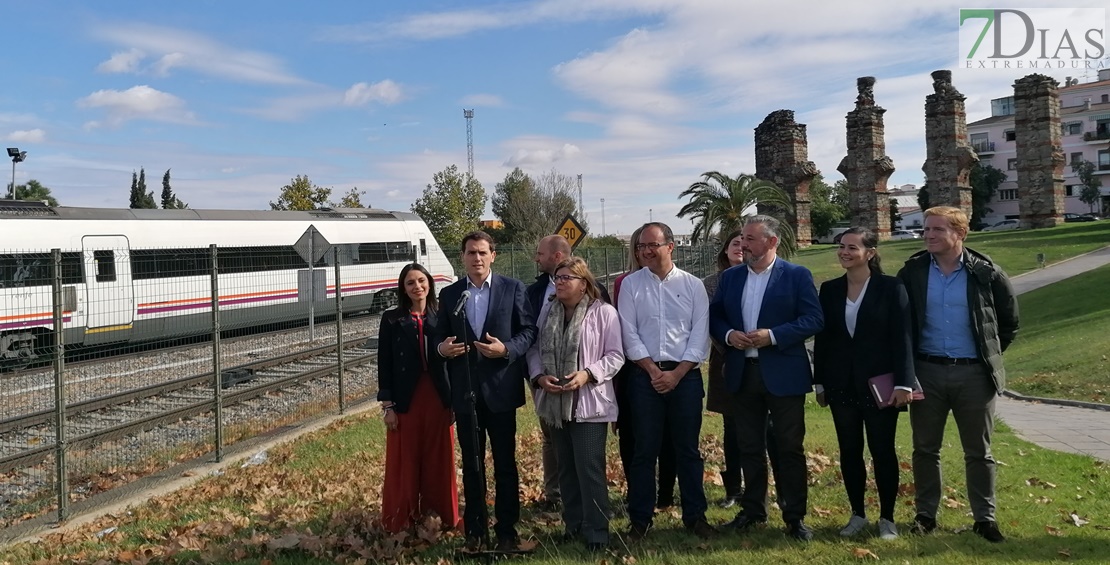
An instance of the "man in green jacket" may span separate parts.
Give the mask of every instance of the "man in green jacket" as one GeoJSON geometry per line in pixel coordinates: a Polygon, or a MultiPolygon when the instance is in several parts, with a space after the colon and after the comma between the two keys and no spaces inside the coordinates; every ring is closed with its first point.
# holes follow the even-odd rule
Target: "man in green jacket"
{"type": "Polygon", "coordinates": [[[916,373],[926,398],[911,404],[910,419],[913,436],[913,464],[917,513],[912,531],[925,534],[934,530],[942,490],[940,452],[949,411],[954,415],[964,452],[968,496],[975,522],[973,531],[990,542],[1004,542],[995,517],[995,487],[996,465],[991,452],[995,399],[1006,388],[1002,354],[1014,338],[1018,328],[1018,308],[1015,294],[1005,273],[987,257],[963,246],[970,225],[966,214],[957,208],[943,206],[926,209],[924,235],[926,250],[912,256],[898,274],[906,286],[911,302],[916,373]]]}

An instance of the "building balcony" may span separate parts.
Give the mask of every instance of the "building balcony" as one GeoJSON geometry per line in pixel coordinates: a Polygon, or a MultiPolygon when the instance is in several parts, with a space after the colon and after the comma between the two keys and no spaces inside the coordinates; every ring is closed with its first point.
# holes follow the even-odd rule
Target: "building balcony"
{"type": "Polygon", "coordinates": [[[1082,139],[1086,142],[1096,144],[1107,143],[1110,139],[1110,131],[1103,130],[1105,131],[1085,132],[1082,139]]]}
{"type": "Polygon", "coordinates": [[[980,155],[987,155],[995,153],[995,143],[990,141],[980,141],[972,143],[972,147],[975,152],[980,155]]]}

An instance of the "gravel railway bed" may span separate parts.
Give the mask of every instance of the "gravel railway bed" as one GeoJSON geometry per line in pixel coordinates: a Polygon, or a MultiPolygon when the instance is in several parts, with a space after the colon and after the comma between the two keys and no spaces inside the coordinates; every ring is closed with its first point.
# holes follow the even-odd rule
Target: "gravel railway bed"
{"type": "MultiPolygon", "coordinates": [[[[113,484],[151,472],[154,467],[165,468],[175,459],[186,459],[212,449],[214,434],[211,406],[215,394],[210,383],[204,384],[75,416],[68,420],[70,475],[89,477],[81,483],[70,485],[71,496],[82,498],[105,489],[105,481],[97,476],[106,472],[118,474],[106,482],[113,484]],[[157,418],[159,413],[181,411],[183,406],[192,408],[187,417],[158,422],[136,431],[129,422],[157,418]],[[94,434],[102,434],[100,441],[74,441],[94,434]],[[112,433],[112,427],[130,431],[112,433]]],[[[335,350],[285,365],[256,369],[252,380],[224,389],[223,421],[225,430],[239,430],[235,434],[249,434],[298,421],[322,410],[338,408],[339,381],[335,373],[335,350]],[[316,375],[278,384],[282,378],[315,370],[316,375]]],[[[0,508],[12,507],[49,496],[55,481],[52,463],[15,467],[0,475],[0,508]]],[[[329,334],[320,326],[315,344],[308,343],[303,330],[300,336],[265,336],[266,344],[241,340],[221,357],[222,368],[259,362],[260,351],[304,354],[313,344],[318,348],[334,339],[334,325],[329,334]]],[[[143,357],[149,371],[161,374],[140,382],[158,384],[180,379],[183,371],[210,372],[211,344],[190,350],[161,354],[153,362],[143,357]],[[194,356],[167,363],[164,357],[194,356]]],[[[371,398],[375,391],[376,364],[371,361],[373,350],[363,346],[345,350],[344,362],[364,362],[344,369],[344,393],[349,402],[371,398]]],[[[0,460],[20,455],[21,450],[53,451],[53,424],[45,423],[0,434],[0,460]]],[[[353,344],[365,341],[357,332],[377,329],[377,319],[357,324],[344,324],[344,337],[353,344]]],[[[84,375],[88,382],[119,381],[122,373],[141,374],[142,369],[116,367],[99,375],[84,375]]],[[[118,394],[118,386],[91,387],[103,396],[118,394]]],[[[0,514],[0,527],[13,517],[0,514]]],[[[53,391],[48,389],[49,407],[53,404],[53,391]]],[[[134,358],[114,363],[135,364],[134,358]]],[[[113,360],[101,362],[101,370],[113,360]]],[[[133,390],[137,383],[128,381],[133,390]]]]}

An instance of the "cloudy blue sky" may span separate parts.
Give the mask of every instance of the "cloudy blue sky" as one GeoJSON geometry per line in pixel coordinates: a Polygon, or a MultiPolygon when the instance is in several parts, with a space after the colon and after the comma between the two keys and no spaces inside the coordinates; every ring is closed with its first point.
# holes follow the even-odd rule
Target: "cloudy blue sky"
{"type": "MultiPolygon", "coordinates": [[[[932,0],[893,2],[756,2],[744,0],[621,0],[282,2],[196,0],[192,2],[8,2],[2,7],[4,56],[0,60],[0,139],[29,153],[16,170],[16,183],[38,178],[67,205],[126,207],[131,172],[145,166],[151,189],[170,168],[177,194],[194,208],[265,209],[291,177],[302,174],[340,194],[352,187],[367,191],[363,201],[377,207],[406,211],[434,173],[451,164],[466,168],[465,108],[474,108],[475,173],[489,191],[516,165],[533,175],[551,170],[584,177],[585,209],[594,232],[600,231],[602,197],[607,232],[627,233],[649,216],[673,222],[676,232],[688,231],[690,222],[674,218],[678,193],[709,169],[734,174],[754,171],[753,128],[771,111],[789,107],[809,129],[810,157],[831,181],[845,152],[844,115],[853,108],[856,76],[876,75],[876,103],[886,108],[887,149],[897,168],[892,184],[921,183],[924,147],[923,98],[931,92],[931,70],[957,68],[960,8],[1005,6],[932,0]]],[[[1013,81],[1029,70],[955,70],[955,84],[967,97],[969,121],[989,116],[989,99],[1009,95],[1013,81]]],[[[1085,74],[1067,69],[1048,73],[1059,79],[1085,74]]],[[[1072,2],[1071,7],[1101,7],[1095,2],[1072,2]]]]}

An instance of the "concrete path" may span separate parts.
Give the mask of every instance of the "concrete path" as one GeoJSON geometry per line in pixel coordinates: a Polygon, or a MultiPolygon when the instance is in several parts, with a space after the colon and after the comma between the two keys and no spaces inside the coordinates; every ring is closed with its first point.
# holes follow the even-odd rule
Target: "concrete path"
{"type": "MultiPolygon", "coordinates": [[[[1003,397],[997,400],[996,414],[1021,437],[1048,449],[1088,455],[1110,462],[1110,412],[1103,406],[1078,402],[1069,402],[1065,405],[1054,404],[1051,399],[1021,400],[1009,397],[1003,397]]],[[[1038,270],[1025,273],[1010,280],[1019,295],[1099,267],[1110,264],[1110,246],[1097,251],[1073,258],[1038,270]]]]}

